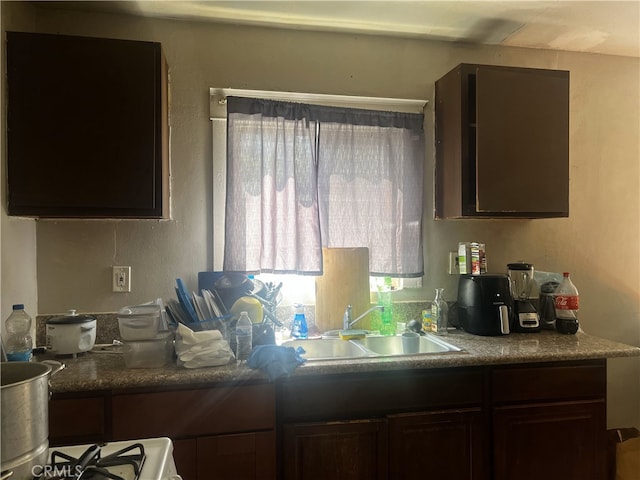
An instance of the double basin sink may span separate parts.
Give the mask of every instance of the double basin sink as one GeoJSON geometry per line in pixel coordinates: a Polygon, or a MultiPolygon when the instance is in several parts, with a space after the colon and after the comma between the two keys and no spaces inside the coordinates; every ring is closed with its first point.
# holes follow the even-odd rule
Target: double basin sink
{"type": "Polygon", "coordinates": [[[301,347],[307,352],[301,355],[308,360],[339,360],[365,358],[392,357],[411,355],[427,355],[462,351],[462,350],[432,335],[428,334],[418,336],[418,345],[412,347],[411,351],[407,351],[406,343],[400,335],[392,336],[368,335],[364,338],[348,340],[326,337],[317,339],[291,340],[283,343],[282,345],[295,348],[301,347]]]}

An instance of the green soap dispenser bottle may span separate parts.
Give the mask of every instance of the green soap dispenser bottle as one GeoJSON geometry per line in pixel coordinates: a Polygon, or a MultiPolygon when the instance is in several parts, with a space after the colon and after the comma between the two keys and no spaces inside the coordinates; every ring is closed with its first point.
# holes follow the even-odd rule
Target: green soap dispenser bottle
{"type": "Polygon", "coordinates": [[[378,305],[379,305],[385,308],[381,314],[381,323],[380,334],[387,336],[392,336],[396,334],[396,327],[393,318],[392,286],[391,277],[384,277],[384,285],[378,288],[378,305]]]}

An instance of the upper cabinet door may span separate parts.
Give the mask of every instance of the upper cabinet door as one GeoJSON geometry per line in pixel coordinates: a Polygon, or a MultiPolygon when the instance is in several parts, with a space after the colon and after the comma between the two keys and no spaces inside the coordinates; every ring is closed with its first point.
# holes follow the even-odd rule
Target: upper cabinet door
{"type": "Polygon", "coordinates": [[[487,217],[498,218],[536,218],[568,216],[569,188],[569,72],[563,71],[462,64],[436,82],[436,217],[443,218],[487,217]]]}
{"type": "Polygon", "coordinates": [[[108,218],[167,218],[169,209],[168,160],[168,93],[166,63],[160,43],[57,35],[7,32],[8,119],[7,137],[8,153],[8,210],[10,215],[45,217],[108,218]]]}

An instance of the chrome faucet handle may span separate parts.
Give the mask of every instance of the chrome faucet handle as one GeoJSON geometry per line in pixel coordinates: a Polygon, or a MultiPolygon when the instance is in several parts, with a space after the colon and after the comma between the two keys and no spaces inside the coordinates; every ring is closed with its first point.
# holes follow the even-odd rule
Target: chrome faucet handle
{"type": "Polygon", "coordinates": [[[348,330],[352,321],[352,305],[348,305],[345,310],[343,317],[343,328],[344,330],[348,330]]]}
{"type": "Polygon", "coordinates": [[[352,320],[352,307],[350,304],[345,311],[343,319],[343,324],[344,330],[348,330],[355,324],[370,313],[375,310],[379,310],[384,313],[384,306],[378,305],[372,307],[367,310],[356,318],[352,320]]]}

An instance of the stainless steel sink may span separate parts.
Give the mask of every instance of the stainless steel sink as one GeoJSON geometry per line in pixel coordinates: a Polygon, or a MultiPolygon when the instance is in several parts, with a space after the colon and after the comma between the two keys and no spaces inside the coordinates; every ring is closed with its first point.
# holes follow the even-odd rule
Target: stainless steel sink
{"type": "Polygon", "coordinates": [[[403,340],[401,336],[368,336],[363,339],[356,340],[361,343],[364,347],[378,355],[384,356],[415,355],[462,351],[461,349],[445,342],[434,336],[428,335],[418,336],[419,344],[418,353],[408,353],[404,351],[403,344],[403,340]]]}
{"type": "Polygon", "coordinates": [[[296,348],[301,347],[307,352],[301,355],[309,361],[318,360],[338,360],[342,359],[387,357],[413,355],[425,355],[450,352],[458,352],[462,350],[432,335],[419,336],[419,349],[417,353],[406,353],[403,348],[402,337],[398,336],[389,336],[369,335],[362,339],[344,340],[337,338],[330,338],[295,340],[286,341],[282,345],[296,348]]]}
{"type": "Polygon", "coordinates": [[[346,359],[366,357],[372,355],[363,346],[352,341],[347,341],[333,338],[331,339],[316,339],[294,340],[284,342],[283,346],[296,348],[301,347],[307,352],[301,356],[309,360],[331,360],[346,359]]]}

